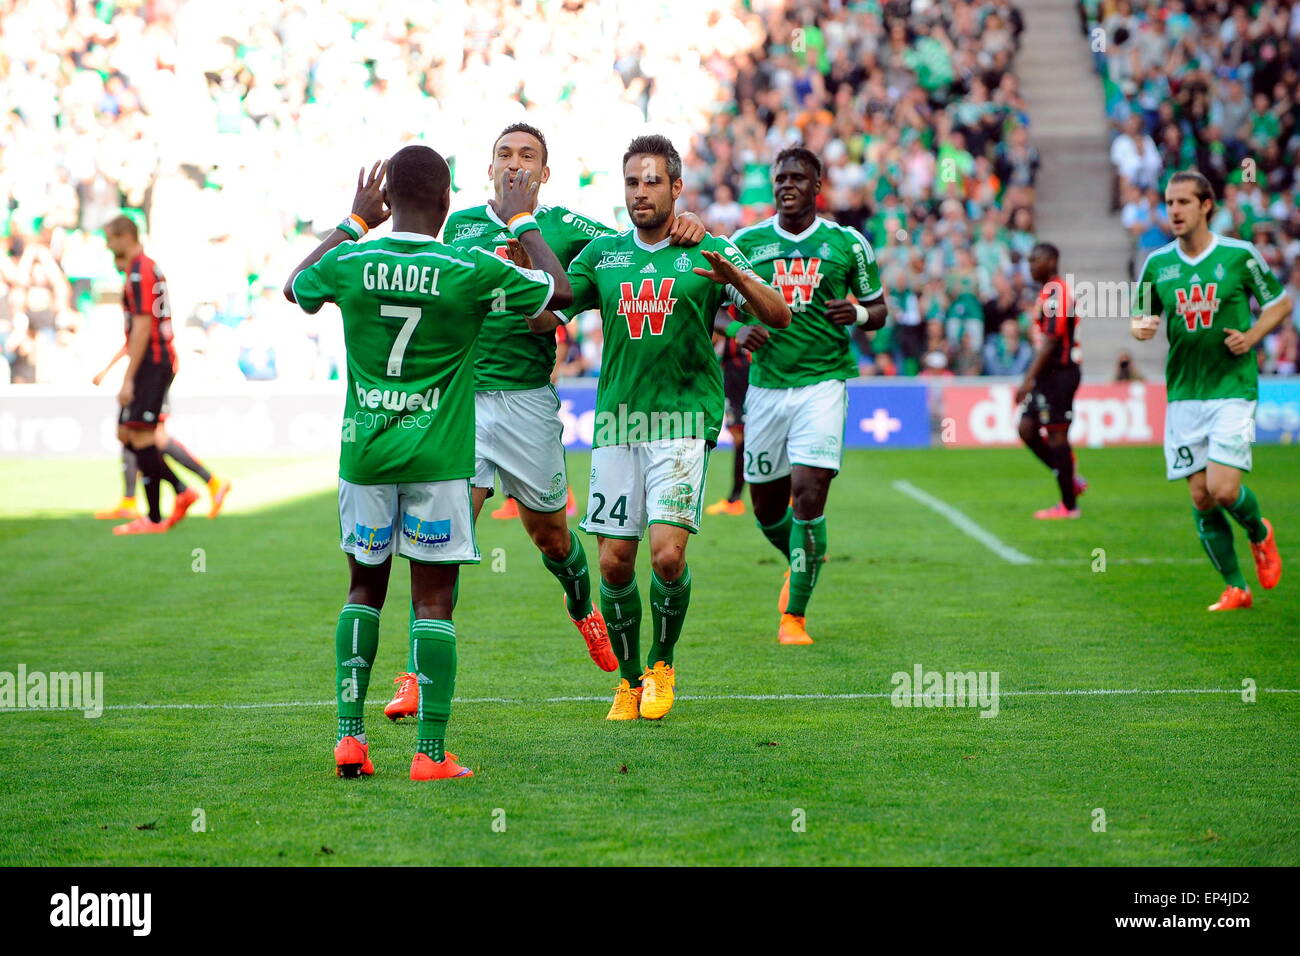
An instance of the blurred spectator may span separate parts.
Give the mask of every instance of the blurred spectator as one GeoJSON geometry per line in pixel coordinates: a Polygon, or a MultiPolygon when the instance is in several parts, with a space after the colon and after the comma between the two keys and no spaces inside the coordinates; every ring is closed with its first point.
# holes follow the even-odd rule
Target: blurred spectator
{"type": "Polygon", "coordinates": [[[1117,356],[1117,362],[1114,377],[1114,382],[1118,383],[1143,380],[1143,376],[1137,364],[1133,362],[1131,354],[1126,350],[1121,350],[1117,356]]]}
{"type": "Polygon", "coordinates": [[[986,375],[1023,377],[1033,359],[1034,351],[1030,343],[1022,337],[1019,322],[1013,318],[1007,318],[1001,323],[998,333],[985,344],[983,356],[983,370],[986,375]]]}

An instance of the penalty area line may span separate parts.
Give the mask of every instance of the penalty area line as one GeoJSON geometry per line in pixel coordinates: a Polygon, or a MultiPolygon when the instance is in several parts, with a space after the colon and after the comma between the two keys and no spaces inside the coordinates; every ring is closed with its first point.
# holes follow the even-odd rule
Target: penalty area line
{"type": "Polygon", "coordinates": [[[905,480],[895,480],[892,484],[895,489],[939,514],[964,533],[979,542],[1008,563],[1022,565],[1038,563],[1033,558],[1008,545],[956,508],[918,488],[905,480]]]}
{"type": "MultiPolygon", "coordinates": [[[[1244,688],[1084,688],[999,691],[998,697],[1070,697],[1240,695],[1244,688]]],[[[140,703],[104,705],[102,711],[148,711],[296,709],[335,706],[335,700],[214,703],[140,703]]],[[[678,700],[703,702],[731,700],[765,702],[866,700],[894,698],[895,692],[876,692],[755,694],[678,694],[678,700]]],[[[544,698],[514,698],[494,697],[456,698],[452,702],[459,705],[488,704],[517,705],[537,705],[608,702],[609,696],[559,696],[544,698]]],[[[85,708],[73,707],[51,708],[1,708],[0,713],[84,712],[85,708]]],[[[1300,694],[1300,688],[1258,688],[1257,694],[1300,694]]],[[[370,701],[373,708],[383,707],[384,701],[370,701]]],[[[956,698],[957,694],[942,694],[943,699],[956,698]]],[[[917,693],[909,696],[924,698],[927,694],[917,693]]]]}

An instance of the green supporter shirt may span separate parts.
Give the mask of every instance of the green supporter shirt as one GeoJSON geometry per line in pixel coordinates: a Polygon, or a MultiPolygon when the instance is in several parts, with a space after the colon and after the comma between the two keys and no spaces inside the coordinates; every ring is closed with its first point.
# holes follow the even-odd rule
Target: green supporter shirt
{"type": "Polygon", "coordinates": [[[1261,310],[1277,301],[1284,295],[1280,284],[1252,244],[1213,233],[1209,247],[1196,259],[1187,258],[1176,241],[1152,251],[1142,269],[1134,315],[1162,315],[1166,325],[1169,348],[1166,365],[1167,399],[1173,401],[1237,398],[1255,401],[1258,395],[1258,370],[1253,350],[1237,357],[1224,344],[1225,330],[1247,331],[1253,323],[1252,296],[1261,310]]]}
{"type": "MultiPolygon", "coordinates": [[[[549,386],[556,359],[556,333],[534,333],[516,316],[503,313],[488,315],[479,337],[475,365],[475,390],[517,390],[549,386]]],[[[560,206],[539,206],[534,213],[543,237],[561,264],[569,263],[594,237],[611,234],[611,229],[560,206]]],[[[487,204],[451,214],[443,230],[445,242],[460,249],[480,248],[506,259],[507,241],[511,233],[487,204]]]]}
{"type": "Polygon", "coordinates": [[[744,298],[733,288],[694,273],[693,268],[713,269],[702,252],[720,252],[745,272],[752,271],[746,258],[726,239],[708,235],[696,247],[671,246],[666,238],[652,247],[642,243],[633,229],[593,240],[571,263],[568,272],[574,295],[573,312],[598,308],[602,319],[603,349],[593,441],[594,447],[645,442],[668,438],[701,438],[715,443],[721,428],[724,402],[721,369],[712,345],[714,316],[721,305],[728,302],[741,307],[744,298]]]}
{"type": "Polygon", "coordinates": [[[476,338],[493,308],[504,300],[510,306],[509,318],[527,328],[523,315],[538,315],[549,302],[554,283],[548,273],[524,269],[481,249],[456,249],[421,234],[396,233],[365,243],[343,242],[293,279],[294,298],[305,311],[315,314],[325,302],[336,302],[342,315],[347,367],[347,386],[339,468],[340,477],[357,485],[436,481],[470,477],[474,468],[475,428],[472,357],[476,338]]]}
{"type": "Polygon", "coordinates": [[[858,231],[818,217],[800,236],[784,231],[775,216],[738,231],[732,239],[762,279],[781,291],[793,315],[789,328],[770,331],[769,341],[751,354],[750,383],[758,387],[779,389],[801,387],[827,380],[854,378],[858,373],[850,346],[851,328],[833,325],[826,317],[826,303],[853,294],[862,304],[881,298],[884,289],[871,245],[858,231]]]}

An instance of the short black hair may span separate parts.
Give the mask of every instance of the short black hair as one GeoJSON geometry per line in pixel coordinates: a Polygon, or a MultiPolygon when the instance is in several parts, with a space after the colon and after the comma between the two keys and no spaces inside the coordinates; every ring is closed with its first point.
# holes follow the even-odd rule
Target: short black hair
{"type": "Polygon", "coordinates": [[[659,156],[665,159],[669,181],[675,181],[681,178],[682,170],[682,163],[680,155],[668,138],[657,133],[635,137],[630,143],[623,157],[624,169],[628,160],[634,155],[642,154],[659,156]]]}
{"type": "Polygon", "coordinates": [[[1212,205],[1216,203],[1215,191],[1209,179],[1198,170],[1194,169],[1175,172],[1168,181],[1169,185],[1180,182],[1191,182],[1194,186],[1194,193],[1199,203],[1207,199],[1211,201],[1212,205]]]}
{"type": "Polygon", "coordinates": [[[128,216],[121,214],[108,221],[104,227],[105,235],[129,235],[133,241],[139,241],[139,228],[136,222],[128,216]]]}
{"type": "Polygon", "coordinates": [[[1060,251],[1054,244],[1047,242],[1038,242],[1032,247],[1030,255],[1041,254],[1045,255],[1054,261],[1059,262],[1060,256],[1060,251]]]}
{"type": "Polygon", "coordinates": [[[400,203],[405,206],[442,208],[444,197],[450,185],[450,170],[444,158],[434,150],[424,145],[409,145],[401,149],[390,158],[386,173],[386,188],[391,204],[400,203]]]}
{"type": "Polygon", "coordinates": [[[806,164],[813,172],[816,179],[820,180],[822,176],[823,166],[819,157],[810,150],[802,146],[791,146],[780,151],[776,156],[773,162],[773,169],[778,168],[787,161],[797,161],[806,164]]]}
{"type": "Polygon", "coordinates": [[[548,162],[548,148],[545,137],[541,131],[532,125],[521,122],[517,122],[509,125],[500,132],[493,144],[493,156],[495,157],[496,148],[502,138],[513,132],[522,132],[537,139],[541,146],[542,154],[542,165],[546,166],[548,162]]]}

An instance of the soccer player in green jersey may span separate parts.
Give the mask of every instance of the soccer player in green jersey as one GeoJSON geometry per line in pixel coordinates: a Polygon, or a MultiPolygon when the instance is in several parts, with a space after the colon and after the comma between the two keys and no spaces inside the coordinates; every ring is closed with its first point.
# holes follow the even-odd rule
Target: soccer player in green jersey
{"type": "Polygon", "coordinates": [[[327,302],[336,302],[342,314],[347,361],[347,387],[340,453],[339,512],[340,542],[350,569],[350,588],[335,631],[338,732],[334,756],[340,777],[373,773],[362,716],[394,551],[410,560],[413,615],[410,630],[418,692],[419,744],[409,772],[414,781],[473,775],[444,746],[456,674],[456,636],[452,618],[453,592],[460,565],[478,563],[469,487],[474,465],[473,353],[476,338],[487,315],[502,310],[540,324],[544,310],[565,307],[571,300],[570,283],[531,215],[537,192],[529,171],[508,178],[495,209],[540,268],[527,271],[484,250],[459,250],[436,241],[450,205],[450,173],[442,156],[426,146],[407,146],[359,180],[352,213],[297,267],[285,286],[285,296],[311,314],[327,302]],[[394,228],[388,236],[362,244],[352,241],[390,217],[394,228]]]}
{"type": "Polygon", "coordinates": [[[591,241],[568,267],[574,294],[573,311],[600,309],[604,342],[593,437],[590,489],[582,529],[598,537],[601,603],[621,672],[608,720],[661,719],[673,705],[675,681],[674,652],[690,601],[691,577],[685,558],[689,535],[698,531],[708,455],[721,429],[724,400],[720,369],[712,344],[713,317],[724,300],[739,306],[776,329],[789,324],[789,311],[780,294],[760,280],[731,241],[707,235],[697,247],[671,248],[669,240],[675,225],[674,204],[683,187],[680,156],[666,137],[654,135],[634,138],[624,156],[625,201],[635,228],[591,241]],[[634,570],[639,542],[648,529],[650,539],[652,643],[642,671],[638,637],[643,609],[634,570]]]}
{"type": "Polygon", "coordinates": [[[1281,580],[1282,564],[1270,522],[1262,517],[1259,501],[1241,479],[1251,469],[1258,372],[1254,348],[1291,313],[1290,299],[1252,243],[1212,233],[1207,226],[1215,204],[1212,186],[1199,171],[1175,172],[1166,187],[1165,201],[1175,241],[1150,253],[1142,269],[1131,332],[1139,341],[1153,338],[1162,317],[1166,319],[1169,347],[1166,365],[1167,400],[1165,450],[1168,480],[1187,479],[1198,537],[1226,587],[1210,612],[1252,607],[1253,598],[1238,563],[1229,516],[1247,533],[1260,585],[1269,590],[1281,580]],[[1260,308],[1259,320],[1252,323],[1251,296],[1260,308]]]}
{"type": "Polygon", "coordinates": [[[789,564],[778,602],[780,644],[813,644],[805,626],[806,610],[828,547],[825,508],[830,485],[841,466],[846,423],[847,395],[845,380],[858,375],[850,347],[851,326],[873,330],[884,326],[888,309],[872,247],[858,231],[815,216],[815,202],[821,187],[822,163],[816,155],[803,147],[790,147],[777,154],[772,169],[777,214],[739,231],[731,238],[758,274],[781,291],[793,317],[789,327],[777,332],[739,322],[719,323],[719,328],[753,353],[744,411],[746,422],[745,471],[759,528],[789,564]]]}
{"type": "MultiPolygon", "coordinates": [[[[540,331],[531,328],[517,316],[501,312],[487,317],[476,347],[474,377],[476,425],[476,465],[471,483],[475,521],[499,478],[507,503],[500,516],[517,516],[541,554],[543,565],[563,586],[567,615],[584,639],[592,660],[604,671],[618,668],[601,611],[593,605],[586,552],[566,521],[568,487],[559,398],[550,381],[556,360],[555,326],[568,320],[562,313],[540,331]]],[[[549,180],[548,147],[542,131],[522,122],[505,127],[495,142],[488,174],[499,198],[505,177],[527,170],[539,186],[549,180]]],[[[565,266],[594,238],[613,233],[609,227],[560,206],[538,205],[535,214],[543,239],[565,266]]],[[[451,213],[444,229],[444,240],[459,248],[478,248],[507,258],[510,232],[490,203],[451,213]]],[[[394,680],[399,689],[384,711],[393,720],[412,714],[415,706],[414,678],[409,669],[394,680]]],[[[701,220],[689,214],[675,221],[671,242],[696,245],[705,234],[701,220]]]]}

